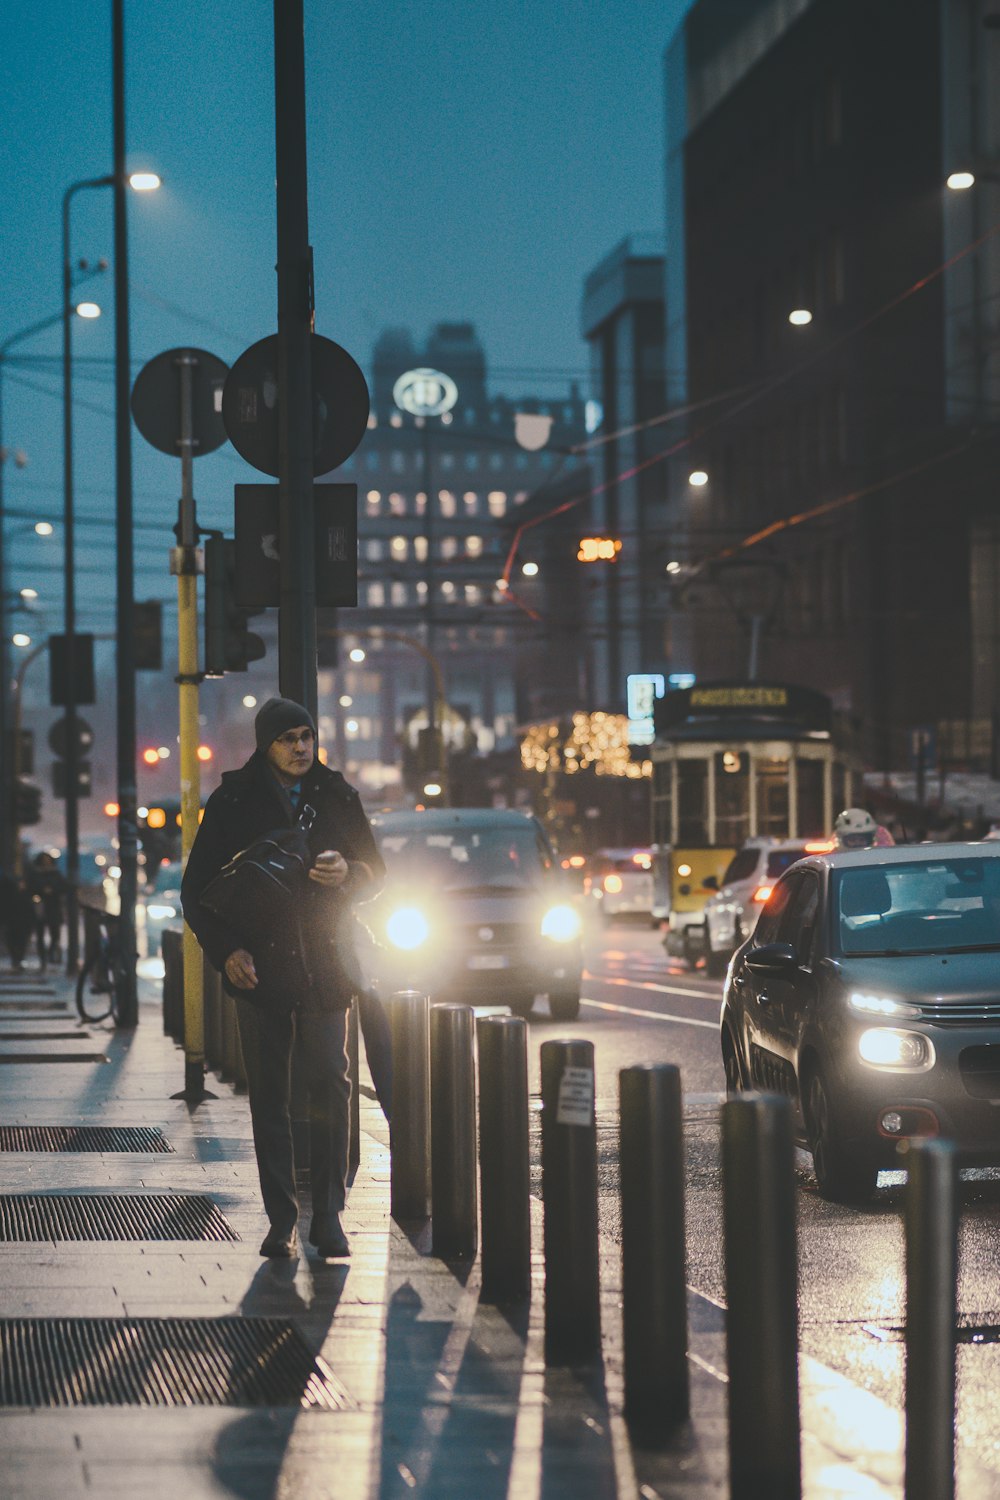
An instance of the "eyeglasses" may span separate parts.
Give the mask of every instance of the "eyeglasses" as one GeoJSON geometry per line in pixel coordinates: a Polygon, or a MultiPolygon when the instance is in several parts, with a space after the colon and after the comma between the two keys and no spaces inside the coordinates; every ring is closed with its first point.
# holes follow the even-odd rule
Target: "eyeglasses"
{"type": "Polygon", "coordinates": [[[285,748],[293,749],[301,742],[308,746],[313,744],[315,737],[314,733],[310,728],[297,731],[291,731],[276,737],[276,742],[285,748]]]}

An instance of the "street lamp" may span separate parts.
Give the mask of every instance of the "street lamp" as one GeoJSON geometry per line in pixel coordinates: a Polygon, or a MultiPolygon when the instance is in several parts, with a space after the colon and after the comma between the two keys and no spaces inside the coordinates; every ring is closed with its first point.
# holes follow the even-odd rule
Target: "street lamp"
{"type": "MultiPolygon", "coordinates": [[[[63,430],[64,464],[64,589],[66,772],[65,794],[66,870],[68,885],[68,911],[67,972],[75,975],[78,963],[77,887],[79,879],[79,781],[76,698],[76,650],[75,552],[72,399],[72,314],[89,318],[100,316],[100,309],[94,303],[82,303],[74,309],[72,298],[73,270],[71,256],[70,210],[74,197],[81,191],[115,186],[119,179],[113,174],[76,181],[63,192],[62,205],[63,430]]],[[[127,180],[135,191],[150,191],[160,187],[160,178],[154,173],[133,173],[127,180]]]]}
{"type": "Polygon", "coordinates": [[[950,174],[946,180],[946,186],[953,191],[965,191],[975,186],[976,176],[972,171],[957,171],[950,174]]]}

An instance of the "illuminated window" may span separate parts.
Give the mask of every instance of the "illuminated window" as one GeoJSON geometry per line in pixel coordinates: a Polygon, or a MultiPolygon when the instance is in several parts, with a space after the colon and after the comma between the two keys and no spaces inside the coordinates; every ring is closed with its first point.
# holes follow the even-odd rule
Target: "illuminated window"
{"type": "Polygon", "coordinates": [[[390,552],[393,559],[405,559],[408,554],[408,542],[406,537],[402,536],[393,536],[390,542],[390,552]]]}
{"type": "Polygon", "coordinates": [[[407,602],[407,585],[399,580],[391,584],[391,602],[393,606],[404,606],[407,602]]]}
{"type": "Polygon", "coordinates": [[[450,600],[455,592],[455,586],[453,582],[449,581],[444,581],[441,585],[441,591],[442,595],[450,600]]]}
{"type": "Polygon", "coordinates": [[[370,561],[380,561],[383,556],[383,545],[381,539],[368,539],[364,545],[365,556],[370,561]]]}
{"type": "Polygon", "coordinates": [[[524,490],[515,492],[514,501],[515,506],[523,504],[528,497],[528,491],[524,490]]]}
{"type": "Polygon", "coordinates": [[[427,590],[427,584],[425,580],[419,580],[416,585],[416,593],[422,598],[426,598],[427,590]]]}
{"type": "Polygon", "coordinates": [[[395,428],[398,428],[402,426],[402,419],[401,415],[397,413],[393,413],[390,417],[390,425],[395,428]]]}
{"type": "Polygon", "coordinates": [[[374,515],[378,513],[381,500],[381,495],[378,490],[372,489],[367,492],[366,497],[366,510],[368,515],[374,515]]]}
{"type": "Polygon", "coordinates": [[[426,561],[428,553],[428,544],[426,536],[416,536],[413,542],[414,557],[419,561],[426,561]]]}
{"type": "Polygon", "coordinates": [[[400,492],[392,492],[389,497],[389,504],[390,512],[394,515],[405,515],[406,509],[405,498],[400,492]]]}
{"type": "Polygon", "coordinates": [[[494,490],[488,493],[488,503],[490,515],[494,517],[501,517],[506,513],[507,496],[505,491],[494,490]]]}
{"type": "Polygon", "coordinates": [[[439,460],[442,470],[449,471],[455,468],[455,456],[451,453],[445,452],[440,455],[439,460]]]}
{"type": "Polygon", "coordinates": [[[478,469],[478,454],[474,452],[470,452],[465,455],[464,464],[466,471],[473,472],[478,469]]]}
{"type": "Polygon", "coordinates": [[[385,589],[382,583],[378,582],[369,584],[367,590],[367,603],[370,608],[379,608],[384,606],[385,600],[385,589]]]}
{"type": "Polygon", "coordinates": [[[478,557],[482,555],[483,549],[483,538],[474,534],[466,538],[465,543],[465,549],[468,556],[473,557],[478,557]]]}
{"type": "Polygon", "coordinates": [[[377,417],[374,412],[370,412],[368,417],[367,426],[370,431],[376,428],[378,424],[377,417]]]}
{"type": "Polygon", "coordinates": [[[480,586],[475,584],[468,584],[464,585],[465,601],[467,605],[479,605],[482,601],[482,590],[480,586]]]}
{"type": "Polygon", "coordinates": [[[477,509],[477,494],[473,491],[468,491],[463,495],[463,499],[466,510],[469,515],[475,514],[477,509]]]}
{"type": "Polygon", "coordinates": [[[457,510],[456,498],[454,492],[444,489],[439,492],[440,514],[444,517],[454,517],[457,510]]]}
{"type": "Polygon", "coordinates": [[[452,536],[447,536],[441,539],[440,546],[440,556],[444,559],[452,559],[458,554],[458,542],[456,538],[452,536]]]}

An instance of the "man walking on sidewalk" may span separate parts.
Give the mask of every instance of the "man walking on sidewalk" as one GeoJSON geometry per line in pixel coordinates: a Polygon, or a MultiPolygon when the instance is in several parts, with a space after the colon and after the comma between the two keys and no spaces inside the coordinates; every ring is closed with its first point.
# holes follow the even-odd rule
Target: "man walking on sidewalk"
{"type": "Polygon", "coordinates": [[[297,1035],[308,1079],[313,1216],[309,1238],[322,1256],[339,1257],[350,1254],[339,1216],[344,1208],[348,1157],[350,1085],[346,1052],[346,1017],[356,985],[348,950],[351,903],[375,895],[385,870],[357,792],[342,777],[316,759],[316,729],[308,709],[287,699],[271,698],[255,718],[256,751],[241,769],[227,773],[209,800],[185,870],[181,894],[184,917],[234,998],[245,1063],[261,1191],[271,1227],[260,1249],[264,1256],[291,1257],[297,1253],[297,1209],[290,1106],[291,1053],[297,1035]],[[250,932],[235,918],[225,921],[201,901],[210,883],[235,855],[276,830],[292,831],[298,824],[305,829],[310,861],[291,922],[279,909],[250,932]]]}

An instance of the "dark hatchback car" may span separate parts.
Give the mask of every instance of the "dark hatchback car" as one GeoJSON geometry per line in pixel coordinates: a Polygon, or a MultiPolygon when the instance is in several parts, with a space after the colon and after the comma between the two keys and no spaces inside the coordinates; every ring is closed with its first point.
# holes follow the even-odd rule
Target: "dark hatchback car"
{"type": "Polygon", "coordinates": [[[871,849],[800,860],[776,884],[751,938],[737,951],[729,968],[722,1005],[721,1040],[728,1092],[750,1088],[785,1093],[795,1103],[800,1142],[812,1151],[820,1193],[835,1202],[863,1199],[875,1189],[878,1169],[898,1167],[897,1146],[908,1137],[939,1135],[954,1142],[964,1162],[1000,1162],[1000,844],[955,844],[871,849]]]}
{"type": "Polygon", "coordinates": [[[388,870],[385,888],[361,913],[378,945],[372,961],[383,993],[405,986],[426,989],[435,1000],[508,1005],[516,1015],[529,1016],[536,995],[546,993],[554,1019],[573,1020],[579,1012],[582,964],[581,919],[574,896],[540,824],[533,817],[511,809],[436,809],[375,815],[371,822],[388,870]]]}

